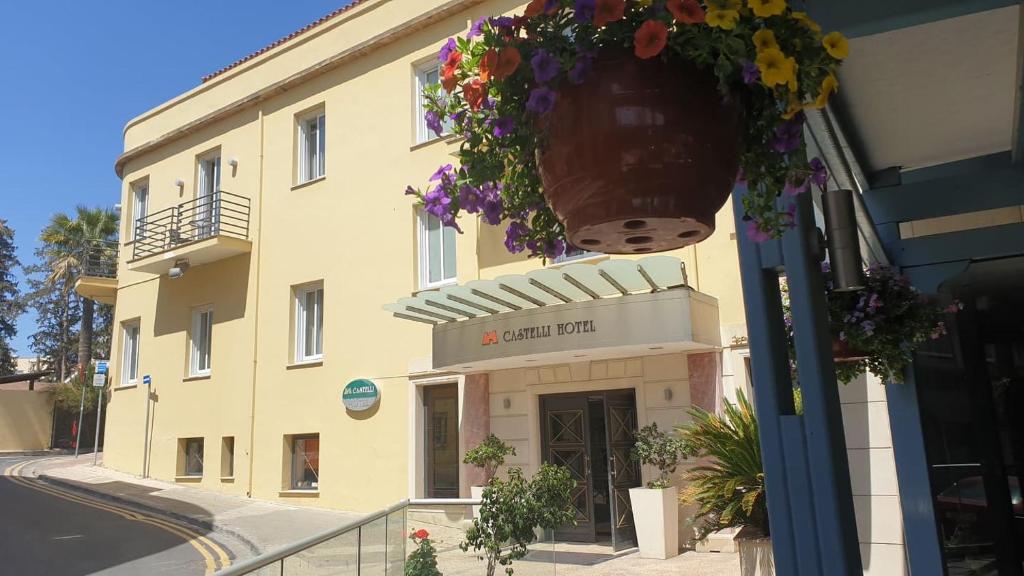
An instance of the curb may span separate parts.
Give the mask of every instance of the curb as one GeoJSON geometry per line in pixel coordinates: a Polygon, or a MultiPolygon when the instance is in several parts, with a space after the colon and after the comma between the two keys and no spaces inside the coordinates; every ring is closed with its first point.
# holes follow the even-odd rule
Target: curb
{"type": "Polygon", "coordinates": [[[20,451],[16,450],[12,451],[0,451],[0,457],[22,457],[45,456],[56,456],[73,454],[73,452],[66,449],[42,449],[40,450],[30,450],[20,451]]]}
{"type": "Polygon", "coordinates": [[[137,512],[154,515],[170,521],[181,523],[204,531],[225,534],[239,541],[255,556],[264,552],[258,546],[238,531],[212,522],[197,519],[193,517],[169,511],[153,506],[88,488],[76,483],[44,474],[38,474],[33,477],[44,483],[63,489],[79,493],[100,500],[114,503],[137,512]]]}

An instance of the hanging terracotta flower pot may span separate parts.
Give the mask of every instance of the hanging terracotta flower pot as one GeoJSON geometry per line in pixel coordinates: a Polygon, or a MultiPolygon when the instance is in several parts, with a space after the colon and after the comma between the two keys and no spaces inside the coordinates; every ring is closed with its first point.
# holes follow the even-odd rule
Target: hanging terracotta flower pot
{"type": "Polygon", "coordinates": [[[869,356],[867,352],[853,347],[847,340],[833,339],[832,344],[832,350],[833,358],[836,363],[855,363],[867,359],[869,356]]]}
{"type": "Polygon", "coordinates": [[[595,60],[592,74],[580,85],[565,84],[559,91],[555,107],[545,120],[547,143],[538,153],[545,198],[566,229],[566,239],[575,246],[605,253],[642,253],[668,250],[703,241],[715,230],[715,214],[731,194],[738,168],[741,136],[741,116],[739,103],[719,92],[716,76],[687,62],[666,62],[660,58],[641,60],[627,50],[603,50],[595,60]]]}

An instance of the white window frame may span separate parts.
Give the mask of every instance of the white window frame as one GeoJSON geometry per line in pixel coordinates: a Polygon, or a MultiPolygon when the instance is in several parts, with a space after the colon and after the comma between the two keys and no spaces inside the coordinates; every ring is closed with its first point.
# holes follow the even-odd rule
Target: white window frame
{"type": "Polygon", "coordinates": [[[324,318],[323,314],[324,294],[324,287],[322,282],[294,287],[295,313],[294,329],[295,337],[295,347],[294,358],[296,363],[321,361],[323,357],[323,334],[324,318]],[[312,354],[306,354],[307,340],[307,298],[313,294],[313,303],[315,307],[313,315],[314,324],[313,331],[314,344],[312,354]]]}
{"type": "Polygon", "coordinates": [[[212,344],[213,322],[213,310],[211,305],[193,309],[191,318],[189,376],[207,376],[211,374],[212,368],[212,344]],[[202,364],[204,350],[199,349],[202,343],[200,335],[203,331],[203,316],[207,316],[206,327],[206,348],[205,352],[206,360],[206,366],[202,364]]]}
{"type": "Polygon", "coordinates": [[[423,93],[426,86],[433,83],[428,78],[432,73],[436,73],[439,84],[441,66],[433,59],[428,63],[417,67],[415,71],[415,90],[414,97],[416,120],[416,143],[421,144],[447,136],[451,133],[452,123],[449,118],[442,119],[442,134],[439,136],[432,132],[427,126],[425,118],[425,100],[423,93]]]}
{"type": "Polygon", "coordinates": [[[139,221],[148,216],[149,198],[149,185],[148,180],[132,184],[132,214],[131,229],[128,237],[133,240],[145,238],[145,231],[140,232],[140,228],[139,221]]]}
{"type": "MultiPolygon", "coordinates": [[[[434,216],[421,209],[418,213],[417,223],[418,231],[418,251],[419,285],[420,289],[430,289],[457,283],[458,268],[457,261],[457,246],[453,255],[455,265],[452,277],[446,277],[444,269],[445,254],[444,247],[444,235],[449,227],[445,226],[434,216]],[[439,228],[441,235],[440,251],[441,265],[441,279],[436,281],[430,281],[430,274],[429,223],[431,219],[438,220],[439,228]]],[[[452,228],[450,234],[456,234],[452,228]]]]}
{"type": "Polygon", "coordinates": [[[565,251],[549,263],[558,265],[573,262],[585,260],[605,256],[605,253],[593,251],[577,248],[567,247],[565,251]],[[567,253],[571,250],[578,250],[581,252],[570,255],[567,253]]]}
{"type": "Polygon", "coordinates": [[[298,122],[297,171],[297,183],[301,184],[309,182],[325,177],[326,129],[326,113],[322,110],[316,113],[299,117],[298,122]],[[316,141],[312,146],[314,137],[316,141]]]}
{"type": "Polygon", "coordinates": [[[122,372],[121,385],[124,386],[136,385],[138,383],[139,367],[139,353],[141,337],[141,322],[137,320],[122,322],[122,372]]]}

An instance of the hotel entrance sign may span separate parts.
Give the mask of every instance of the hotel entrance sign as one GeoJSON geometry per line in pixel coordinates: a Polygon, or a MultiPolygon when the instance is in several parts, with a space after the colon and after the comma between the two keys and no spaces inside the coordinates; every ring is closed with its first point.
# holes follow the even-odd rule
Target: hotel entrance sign
{"type": "Polygon", "coordinates": [[[371,380],[365,379],[357,379],[348,383],[344,388],[342,392],[342,402],[348,410],[357,411],[364,411],[369,409],[376,405],[379,401],[380,395],[379,389],[371,380]]]}

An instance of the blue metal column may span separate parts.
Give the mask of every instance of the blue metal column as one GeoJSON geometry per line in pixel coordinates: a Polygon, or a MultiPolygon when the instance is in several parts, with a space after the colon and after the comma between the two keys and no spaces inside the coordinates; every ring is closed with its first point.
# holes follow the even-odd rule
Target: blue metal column
{"type": "Polygon", "coordinates": [[[797,197],[797,225],[781,239],[782,262],[771,262],[779,247],[778,240],[758,245],[744,235],[742,199],[748,190],[741,186],[734,191],[733,198],[756,406],[759,421],[773,546],[778,574],[805,576],[825,574],[853,576],[862,574],[840,406],[832,356],[823,283],[818,263],[811,253],[809,242],[816,239],[810,194],[797,197]],[[795,415],[779,284],[780,264],[784,264],[787,273],[805,415],[795,415]]]}

